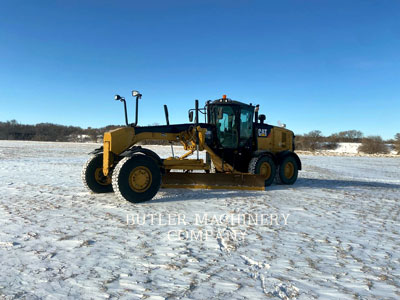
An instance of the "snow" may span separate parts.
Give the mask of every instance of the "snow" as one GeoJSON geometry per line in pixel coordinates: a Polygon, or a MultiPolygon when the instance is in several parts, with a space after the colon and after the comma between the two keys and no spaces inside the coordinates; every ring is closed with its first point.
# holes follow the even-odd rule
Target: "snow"
{"type": "Polygon", "coordinates": [[[319,150],[315,152],[305,151],[299,151],[299,153],[311,155],[340,156],[361,156],[384,157],[398,157],[397,152],[394,148],[394,145],[390,144],[386,144],[389,150],[389,154],[366,154],[361,152],[360,153],[358,149],[361,145],[361,143],[350,143],[340,142],[342,143],[338,143],[338,147],[336,149],[332,150],[319,150]]]}
{"type": "Polygon", "coordinates": [[[328,150],[329,152],[340,153],[347,153],[356,154],[358,153],[358,149],[361,145],[361,143],[338,143],[338,147],[336,149],[332,150],[328,150]]]}
{"type": "MultiPolygon", "coordinates": [[[[297,183],[292,186],[273,185],[265,191],[194,190],[161,190],[152,201],[137,205],[118,200],[113,194],[94,195],[85,190],[80,179],[80,170],[95,144],[0,141],[0,259],[0,298],[97,299],[117,298],[124,299],[345,299],[398,299],[400,295],[400,204],[400,159],[387,157],[353,157],[301,155],[304,171],[300,171],[297,183]]],[[[170,146],[149,146],[163,157],[170,156],[170,146]]],[[[175,152],[181,154],[183,150],[176,146],[175,152]]]]}

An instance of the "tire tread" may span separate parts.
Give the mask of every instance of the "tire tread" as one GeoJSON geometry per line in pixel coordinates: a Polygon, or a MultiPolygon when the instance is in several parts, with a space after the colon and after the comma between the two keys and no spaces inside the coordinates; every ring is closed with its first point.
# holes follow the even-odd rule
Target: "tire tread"
{"type": "Polygon", "coordinates": [[[130,159],[130,157],[126,157],[119,161],[114,170],[112,177],[112,184],[114,192],[118,199],[122,201],[126,201],[126,200],[121,193],[119,186],[118,179],[121,169],[126,162],[130,159]]]}
{"type": "MultiPolygon", "coordinates": [[[[101,191],[94,191],[90,186],[90,185],[87,180],[87,175],[86,177],[89,168],[91,167],[95,160],[97,160],[103,154],[95,154],[97,155],[92,155],[86,162],[82,169],[81,174],[81,179],[83,184],[85,188],[94,193],[106,193],[113,192],[111,183],[109,186],[103,186],[103,190],[101,191]]],[[[112,169],[109,171],[111,172],[110,176],[112,176],[112,169]]]]}

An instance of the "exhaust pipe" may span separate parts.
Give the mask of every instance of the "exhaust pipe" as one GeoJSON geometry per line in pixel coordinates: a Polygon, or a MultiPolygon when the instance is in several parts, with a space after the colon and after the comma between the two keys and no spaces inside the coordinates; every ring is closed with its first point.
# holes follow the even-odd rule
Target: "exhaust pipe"
{"type": "Polygon", "coordinates": [[[258,119],[259,109],[259,105],[257,104],[255,108],[255,123],[258,123],[258,119]]]}
{"type": "Polygon", "coordinates": [[[199,120],[199,102],[196,98],[195,103],[195,118],[196,136],[196,144],[197,156],[197,160],[199,160],[199,134],[197,129],[199,120]]]}
{"type": "MultiPolygon", "coordinates": [[[[170,124],[169,119],[168,109],[167,105],[164,105],[164,109],[166,121],[166,123],[169,127],[170,124]]],[[[170,142],[171,147],[172,157],[174,157],[174,151],[172,142],[170,142]]]]}

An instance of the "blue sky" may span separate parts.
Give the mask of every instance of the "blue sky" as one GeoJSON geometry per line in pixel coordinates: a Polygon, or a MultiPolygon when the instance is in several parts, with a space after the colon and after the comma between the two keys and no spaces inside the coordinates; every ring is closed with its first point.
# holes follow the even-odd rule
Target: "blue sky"
{"type": "Polygon", "coordinates": [[[233,99],[260,105],[269,123],[274,124],[279,120],[299,134],[318,128],[326,135],[343,130],[356,129],[363,131],[366,135],[377,134],[389,139],[400,130],[400,1],[232,1],[193,1],[7,1],[1,0],[0,9],[0,121],[15,119],[22,123],[54,122],[59,124],[97,127],[124,123],[122,103],[112,100],[115,93],[123,94],[130,102],[130,114],[133,122],[133,98],[129,96],[131,89],[137,89],[143,93],[139,111],[139,126],[156,123],[164,124],[163,104],[169,105],[171,123],[187,122],[187,110],[193,107],[195,98],[203,104],[206,100],[219,98],[224,94],[233,99]]]}

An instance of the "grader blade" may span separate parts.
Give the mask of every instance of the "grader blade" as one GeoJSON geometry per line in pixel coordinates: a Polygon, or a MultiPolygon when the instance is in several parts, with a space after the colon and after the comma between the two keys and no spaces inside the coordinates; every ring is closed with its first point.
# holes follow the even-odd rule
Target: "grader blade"
{"type": "Polygon", "coordinates": [[[228,189],[251,190],[265,190],[265,176],[249,174],[237,174],[215,173],[208,174],[206,173],[185,173],[171,172],[162,176],[162,188],[171,188],[216,189],[228,189]]]}

